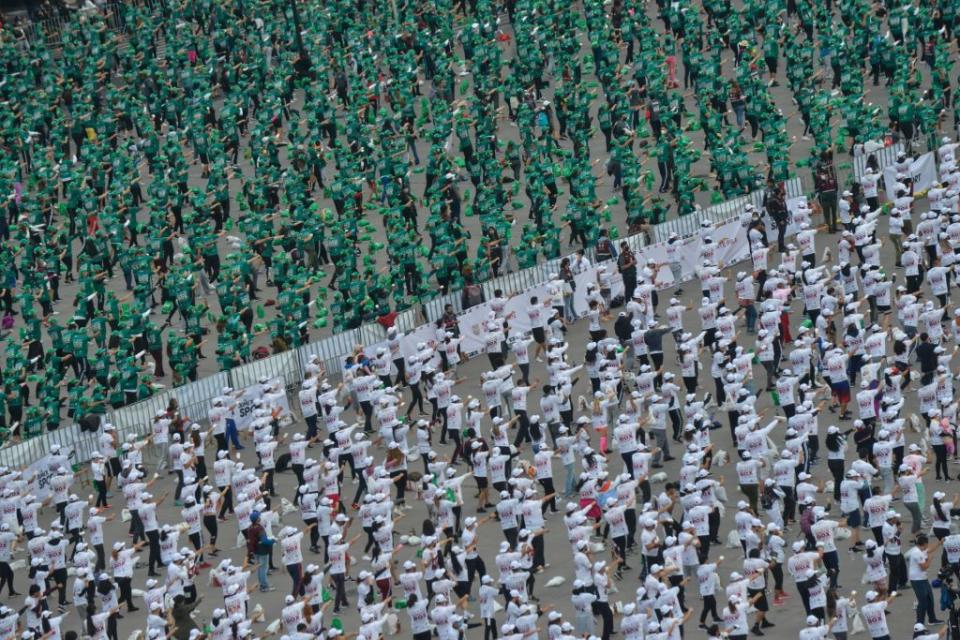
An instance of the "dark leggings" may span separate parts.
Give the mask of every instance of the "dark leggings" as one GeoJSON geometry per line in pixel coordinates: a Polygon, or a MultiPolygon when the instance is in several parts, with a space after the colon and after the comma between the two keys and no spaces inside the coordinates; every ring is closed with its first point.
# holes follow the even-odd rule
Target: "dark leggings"
{"type": "Polygon", "coordinates": [[[9,562],[4,561],[0,561],[0,592],[5,585],[8,590],[8,595],[13,596],[15,592],[13,586],[14,574],[9,562]]]}
{"type": "MultiPolygon", "coordinates": [[[[498,636],[497,624],[495,619],[490,618],[488,619],[484,619],[484,640],[497,640],[498,636]]],[[[424,633],[428,634],[423,640],[429,640],[429,635],[430,631],[424,633]]],[[[416,636],[413,640],[419,640],[416,636]]]]}
{"type": "Polygon", "coordinates": [[[404,504],[405,500],[405,496],[407,473],[404,469],[399,471],[395,471],[390,474],[397,491],[397,504],[404,504]]]}
{"type": "Polygon", "coordinates": [[[721,619],[718,614],[716,606],[716,599],[714,595],[703,595],[703,609],[701,613],[699,623],[703,624],[707,617],[708,613],[711,613],[713,622],[717,622],[721,619]]]}
{"type": "Polygon", "coordinates": [[[835,502],[839,502],[840,498],[840,486],[844,476],[844,460],[840,459],[828,459],[828,467],[833,477],[834,483],[834,488],[833,493],[835,502]]]}
{"type": "Polygon", "coordinates": [[[97,507],[108,507],[107,492],[105,481],[99,481],[95,480],[94,483],[97,493],[97,497],[95,505],[97,507]]]}
{"type": "Polygon", "coordinates": [[[937,479],[950,479],[947,464],[947,450],[945,444],[936,444],[932,445],[935,455],[935,474],[937,479]]]}
{"type": "Polygon", "coordinates": [[[420,413],[424,413],[423,406],[423,397],[418,383],[409,385],[411,393],[411,399],[407,414],[408,418],[412,413],[416,405],[420,413]]]}
{"type": "Polygon", "coordinates": [[[210,515],[203,515],[203,523],[209,534],[210,543],[211,547],[215,547],[218,534],[218,525],[216,516],[210,515]]]}
{"type": "Polygon", "coordinates": [[[232,487],[228,487],[226,491],[223,495],[223,499],[220,510],[218,516],[223,519],[225,515],[228,511],[233,515],[232,487]]]}
{"type": "Polygon", "coordinates": [[[771,563],[771,571],[773,575],[774,579],[774,586],[775,592],[781,592],[783,589],[783,584],[784,574],[782,565],[779,563],[771,563]]]}
{"type": "Polygon", "coordinates": [[[132,579],[128,577],[115,577],[119,591],[119,595],[118,604],[123,604],[125,601],[130,611],[136,609],[132,599],[132,579]]]}

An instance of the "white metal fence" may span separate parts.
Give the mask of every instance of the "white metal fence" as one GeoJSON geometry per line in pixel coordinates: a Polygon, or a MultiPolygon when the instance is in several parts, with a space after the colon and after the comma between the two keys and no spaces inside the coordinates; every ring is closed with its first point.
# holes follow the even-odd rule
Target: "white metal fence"
{"type": "Polygon", "coordinates": [[[899,154],[904,152],[904,145],[900,142],[887,147],[883,147],[871,152],[866,152],[853,158],[853,170],[854,176],[858,179],[864,175],[867,163],[871,157],[875,158],[878,164],[877,173],[881,174],[884,168],[895,163],[899,154]]]}

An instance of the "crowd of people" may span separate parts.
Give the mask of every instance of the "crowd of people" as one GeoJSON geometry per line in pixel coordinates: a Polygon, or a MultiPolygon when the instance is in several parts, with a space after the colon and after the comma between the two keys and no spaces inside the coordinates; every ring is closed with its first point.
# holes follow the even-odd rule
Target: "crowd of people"
{"type": "Polygon", "coordinates": [[[696,213],[698,198],[724,199],[781,183],[806,164],[814,168],[820,202],[828,211],[838,198],[834,153],[890,134],[921,146],[950,124],[953,6],[948,1],[908,8],[874,6],[864,0],[824,3],[801,1],[673,3],[597,2],[391,2],[388,10],[368,2],[168,2],[111,6],[109,20],[92,11],[74,17],[54,44],[6,27],[0,45],[5,74],[0,86],[0,191],[9,195],[0,229],[0,305],[4,335],[3,430],[28,436],[144,398],[158,388],[236,366],[258,355],[300,346],[327,330],[352,328],[579,247],[596,246],[605,227],[610,240],[671,216],[696,213]],[[862,99],[867,91],[887,99],[878,107],[862,99]],[[789,132],[799,116],[805,127],[799,138],[789,132]]]}
{"type": "Polygon", "coordinates": [[[694,314],[677,287],[663,288],[657,268],[642,267],[623,281],[625,306],[608,309],[609,292],[592,286],[585,318],[566,323],[563,296],[528,299],[526,332],[516,316],[493,304],[483,327],[486,357],[461,358],[455,340],[422,342],[406,357],[395,329],[383,349],[356,348],[337,382],[312,361],[291,403],[278,383],[264,379],[255,389],[251,419],[239,428],[233,408],[248,391],[223,388],[200,425],[173,402],[154,417],[146,436],[120,435],[108,421],[98,425],[97,449],[88,467],[71,470],[70,453],[54,445],[42,463],[43,487],[25,470],[0,469],[0,587],[8,601],[0,609],[0,638],[118,638],[122,627],[154,640],[350,637],[375,640],[400,633],[416,639],[511,638],[669,640],[687,636],[737,640],[774,633],[809,640],[867,632],[873,640],[903,637],[904,624],[887,618],[904,591],[914,592],[914,638],[931,640],[960,632],[960,535],[952,522],[960,513],[960,497],[940,490],[958,474],[954,357],[960,337],[960,314],[952,302],[960,241],[958,144],[945,138],[937,149],[938,179],[920,201],[909,176],[899,172],[885,221],[877,200],[840,198],[836,233],[816,238],[817,213],[804,201],[791,208],[789,224],[798,231],[783,248],[749,204],[742,214],[751,257],[725,277],[711,261],[709,228],[698,239],[702,264],[687,287],[702,292],[694,314]],[[789,615],[806,621],[802,629],[769,631],[789,615]],[[860,575],[866,592],[859,596],[849,583],[860,575]],[[80,496],[89,480],[97,495],[80,496]]]}
{"type": "Polygon", "coordinates": [[[913,638],[958,637],[960,497],[947,490],[958,455],[953,363],[960,323],[953,299],[960,244],[958,144],[939,135],[956,116],[951,77],[957,7],[947,1],[897,7],[858,0],[743,2],[491,2],[170,2],[121,5],[122,32],[87,12],[54,48],[7,27],[0,34],[0,192],[8,194],[0,221],[0,327],[4,332],[0,433],[26,438],[81,419],[97,433],[90,464],[73,465],[72,451],[53,447],[37,468],[0,471],[0,639],[118,638],[132,631],[150,640],[414,636],[521,640],[729,638],[797,633],[804,640],[868,633],[873,640],[900,638],[905,625],[887,614],[915,604],[913,638]],[[581,310],[570,303],[583,252],[565,265],[547,299],[530,297],[523,322],[494,303],[481,327],[486,357],[466,358],[453,324],[406,355],[393,328],[382,351],[358,348],[335,375],[313,362],[290,400],[274,380],[255,386],[252,419],[238,426],[235,407],[251,390],[224,388],[205,416],[185,416],[174,401],[151,421],[147,436],[118,435],[106,411],[150,396],[159,384],[196,380],[207,357],[222,371],[252,359],[258,346],[280,351],[306,344],[314,330],[350,328],[461,288],[468,299],[489,278],[579,249],[593,247],[602,268],[581,310]],[[685,295],[618,237],[674,214],[697,215],[698,193],[724,199],[763,189],[763,208],[742,211],[749,260],[733,267],[713,263],[709,227],[698,238],[698,267],[685,295]],[[884,136],[936,154],[934,183],[918,188],[905,154],[888,183],[872,167],[850,184],[840,184],[836,156],[884,136]],[[806,164],[816,180],[811,199],[788,208],[783,182],[806,164]],[[882,81],[883,106],[863,100],[882,81]],[[286,571],[281,600],[274,571],[286,571]]]}

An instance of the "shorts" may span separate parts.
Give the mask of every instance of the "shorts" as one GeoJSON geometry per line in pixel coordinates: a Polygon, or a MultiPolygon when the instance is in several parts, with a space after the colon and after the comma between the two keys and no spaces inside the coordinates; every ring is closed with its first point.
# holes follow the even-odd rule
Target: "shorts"
{"type": "Polygon", "coordinates": [[[488,485],[487,477],[480,477],[474,476],[478,490],[486,489],[488,485]]]}
{"type": "Polygon", "coordinates": [[[122,469],[121,462],[118,457],[111,457],[109,460],[109,465],[110,475],[115,477],[119,477],[121,473],[122,469]]]}
{"type": "Polygon", "coordinates": [[[533,327],[532,330],[532,334],[535,342],[541,345],[545,344],[545,330],[541,327],[533,327]]]}
{"type": "Polygon", "coordinates": [[[860,510],[855,510],[851,512],[843,514],[846,520],[848,528],[854,529],[859,528],[861,524],[861,514],[860,510]]]}
{"type": "Polygon", "coordinates": [[[848,379],[840,382],[831,382],[831,389],[838,402],[846,404],[850,402],[850,387],[848,379]]]}
{"type": "Polygon", "coordinates": [[[757,611],[764,612],[770,611],[765,591],[765,589],[748,589],[748,598],[751,599],[758,594],[762,595],[755,601],[754,606],[757,611]]]}

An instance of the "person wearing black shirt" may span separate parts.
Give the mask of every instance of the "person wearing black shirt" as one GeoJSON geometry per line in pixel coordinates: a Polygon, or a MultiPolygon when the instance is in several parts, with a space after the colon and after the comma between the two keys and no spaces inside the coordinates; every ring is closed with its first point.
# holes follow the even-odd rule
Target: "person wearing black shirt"
{"type": "Polygon", "coordinates": [[[778,234],[778,251],[782,253],[786,252],[785,240],[785,236],[788,220],[788,213],[785,198],[785,190],[783,184],[775,182],[773,178],[768,178],[767,185],[763,198],[763,207],[773,220],[777,228],[778,234]]]}
{"type": "Polygon", "coordinates": [[[637,284],[637,262],[636,258],[626,242],[622,241],[620,244],[620,253],[617,259],[618,269],[623,279],[624,287],[624,300],[631,300],[637,284]]]}
{"type": "Polygon", "coordinates": [[[920,365],[921,373],[920,385],[926,385],[932,382],[937,367],[938,359],[935,351],[936,347],[929,340],[929,336],[925,333],[921,333],[919,337],[920,344],[916,347],[917,361],[920,365]]]}
{"type": "Polygon", "coordinates": [[[828,226],[829,233],[834,233],[838,230],[837,223],[838,189],[838,183],[835,169],[833,163],[832,152],[826,151],[821,154],[814,176],[816,191],[825,222],[828,226]]]}

